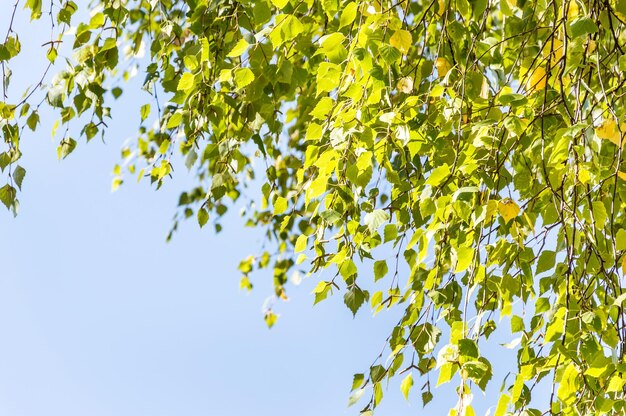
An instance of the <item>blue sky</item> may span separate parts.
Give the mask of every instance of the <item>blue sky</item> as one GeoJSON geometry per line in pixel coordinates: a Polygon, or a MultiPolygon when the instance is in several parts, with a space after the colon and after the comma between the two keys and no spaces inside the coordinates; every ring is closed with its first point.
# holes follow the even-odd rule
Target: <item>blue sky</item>
{"type": "MultiPolygon", "coordinates": [[[[8,213],[0,216],[2,272],[0,276],[0,414],[16,416],[55,415],[230,415],[353,414],[345,408],[352,373],[365,369],[378,353],[393,321],[382,314],[373,320],[365,310],[354,319],[338,295],[314,307],[311,292],[315,282],[309,279],[289,292],[292,301],[279,305],[280,321],[271,331],[265,327],[260,310],[267,294],[271,293],[271,275],[254,275],[255,290],[249,295],[238,290],[239,273],[235,270],[240,258],[256,250],[261,242],[249,229],[244,230],[235,214],[226,221],[225,232],[215,237],[208,227],[201,231],[193,221],[185,223],[170,243],[164,242],[179,193],[188,179],[183,172],[159,191],[129,182],[114,194],[110,193],[111,170],[119,155],[120,137],[132,134],[133,124],[121,122],[110,129],[106,145],[96,140],[82,145],[62,163],[56,160],[56,142],[44,131],[24,137],[22,150],[27,171],[19,216],[14,220],[8,213]]],[[[401,397],[398,389],[389,392],[388,414],[409,414],[412,409],[401,397]]]]}
{"type": "MultiPolygon", "coordinates": [[[[183,224],[171,243],[165,242],[179,194],[193,182],[182,165],[173,179],[157,192],[147,182],[136,184],[131,180],[114,193],[110,192],[113,165],[119,162],[121,144],[134,134],[139,118],[138,106],[115,106],[104,144],[97,138],[87,145],[82,138],[76,151],[63,161],[56,160],[57,139],[50,137],[53,116],[44,114],[38,133],[25,132],[21,145],[24,156],[20,162],[28,171],[19,198],[22,210],[15,220],[8,212],[0,213],[0,260],[3,265],[0,280],[0,414],[11,416],[114,416],[245,415],[284,415],[357,414],[357,407],[346,408],[353,373],[366,370],[380,350],[394,320],[382,313],[374,320],[365,309],[355,320],[338,295],[314,307],[311,292],[317,281],[307,280],[289,292],[292,301],[279,305],[280,321],[271,331],[264,326],[261,309],[266,296],[271,293],[271,276],[266,273],[253,275],[254,291],[249,295],[239,291],[238,260],[257,251],[262,241],[255,232],[244,228],[235,213],[227,217],[223,234],[215,236],[210,226],[201,231],[193,220],[183,224]]],[[[13,67],[13,95],[38,77],[45,65],[45,51],[38,46],[49,36],[42,22],[33,31],[20,8],[17,25],[24,51],[13,67]]],[[[394,384],[378,414],[414,414],[419,402],[407,404],[394,384]]],[[[138,100],[139,92],[124,95],[124,104],[138,100]]],[[[0,10],[0,16],[6,16],[7,3],[0,10]]]]}
{"type": "MultiPolygon", "coordinates": [[[[0,414],[11,416],[89,416],[304,415],[357,415],[359,406],[346,408],[353,373],[366,371],[379,352],[398,315],[383,312],[375,317],[364,307],[354,320],[339,294],[314,307],[311,292],[318,280],[312,278],[289,290],[290,302],[279,304],[280,321],[269,331],[263,322],[261,308],[272,287],[270,273],[253,274],[254,291],[248,295],[238,289],[240,275],[235,268],[241,258],[258,250],[262,241],[257,232],[244,228],[234,212],[226,218],[224,232],[215,236],[210,226],[201,231],[193,220],[182,224],[171,243],[165,241],[180,192],[192,183],[191,176],[181,164],[173,179],[157,192],[146,182],[137,184],[130,180],[114,193],[110,192],[113,166],[120,161],[119,152],[124,141],[134,135],[139,117],[137,102],[140,92],[124,93],[124,108],[117,103],[104,144],[97,138],[87,145],[82,138],[76,151],[61,163],[56,156],[57,139],[50,138],[53,117],[44,114],[40,132],[24,132],[21,164],[28,170],[20,196],[21,212],[15,220],[8,212],[0,213],[0,414]]],[[[451,385],[435,390],[436,402],[422,411],[418,390],[425,381],[416,375],[410,404],[400,396],[399,379],[390,384],[377,415],[445,414],[456,401],[451,385]]],[[[46,58],[40,45],[46,31],[21,31],[25,51],[13,68],[15,86],[38,77],[46,58]]],[[[496,404],[497,395],[475,397],[483,410],[496,404]]],[[[23,13],[19,20],[22,29],[27,28],[23,13]]],[[[496,378],[492,386],[497,392],[501,382],[496,378]]],[[[6,16],[4,3],[0,8],[0,16],[6,16]]]]}
{"type": "MultiPolygon", "coordinates": [[[[238,258],[256,249],[258,241],[233,218],[219,237],[198,229],[196,223],[186,223],[170,244],[163,242],[180,188],[176,180],[156,193],[145,184],[126,186],[111,195],[109,173],[118,153],[114,139],[106,145],[93,141],[62,162],[56,161],[54,141],[33,135],[24,139],[24,163],[28,170],[20,215],[15,219],[5,214],[0,219],[3,237],[0,244],[4,267],[0,279],[0,374],[0,414],[18,416],[53,415],[228,415],[355,414],[345,409],[352,373],[366,368],[379,351],[391,322],[382,315],[373,320],[366,311],[354,319],[337,296],[313,308],[310,292],[315,283],[309,280],[289,292],[293,300],[280,306],[281,320],[271,331],[264,327],[260,308],[270,289],[268,275],[255,275],[256,289],[249,296],[238,290],[238,258]]],[[[393,388],[384,414],[409,414],[412,410],[393,388]]]]}

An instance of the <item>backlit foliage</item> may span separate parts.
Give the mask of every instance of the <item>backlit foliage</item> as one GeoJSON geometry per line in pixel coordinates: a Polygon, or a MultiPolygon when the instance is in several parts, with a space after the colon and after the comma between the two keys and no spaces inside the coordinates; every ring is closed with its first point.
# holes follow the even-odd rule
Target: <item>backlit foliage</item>
{"type": "MultiPolygon", "coordinates": [[[[504,382],[500,397],[492,398],[495,415],[593,415],[626,413],[625,315],[626,229],[626,167],[623,158],[626,104],[626,1],[622,0],[240,0],[97,0],[90,5],[64,0],[26,0],[15,3],[19,14],[25,5],[34,20],[50,20],[53,36],[45,48],[50,63],[65,59],[61,45],[71,27],[74,34],[65,69],[32,82],[46,85],[44,96],[34,88],[23,98],[6,94],[12,58],[31,51],[21,50],[18,33],[10,30],[0,45],[4,81],[0,117],[4,142],[0,162],[8,182],[0,190],[0,200],[14,212],[26,172],[20,164],[20,137],[26,128],[38,129],[40,105],[46,104],[58,111],[59,158],[65,158],[80,142],[102,134],[113,112],[134,112],[140,125],[135,141],[123,151],[112,187],[132,178],[147,178],[158,188],[183,161],[197,179],[197,187],[181,194],[176,222],[190,217],[221,230],[220,217],[232,206],[244,207],[243,220],[266,231],[268,249],[241,261],[242,287],[251,290],[254,270],[272,269],[276,299],[287,299],[288,277],[298,271],[319,281],[314,291],[315,304],[339,292],[350,311],[400,309],[404,315],[387,337],[387,350],[368,371],[355,375],[351,400],[369,415],[381,401],[386,380],[398,375],[404,395],[419,388],[424,404],[431,400],[435,385],[450,382],[458,386],[451,415],[474,415],[469,395],[501,380],[492,380],[492,362],[508,355],[518,371],[504,382]],[[139,108],[124,108],[123,98],[133,71],[144,77],[145,104],[139,108]],[[497,358],[482,354],[493,332],[511,330],[516,338],[497,358]],[[541,379],[554,386],[549,398],[532,396],[541,379]]],[[[268,326],[281,325],[276,313],[268,310],[265,317],[268,326]]]]}

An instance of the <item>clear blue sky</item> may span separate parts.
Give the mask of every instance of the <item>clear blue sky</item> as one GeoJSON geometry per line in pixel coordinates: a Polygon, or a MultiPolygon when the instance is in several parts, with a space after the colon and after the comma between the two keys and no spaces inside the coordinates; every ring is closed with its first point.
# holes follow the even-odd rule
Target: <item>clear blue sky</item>
{"type": "MultiPolygon", "coordinates": [[[[0,414],[10,416],[81,416],[312,415],[355,415],[368,399],[348,410],[346,405],[353,372],[365,371],[379,352],[397,317],[383,313],[373,318],[365,307],[354,320],[342,301],[342,293],[313,308],[313,278],[288,291],[292,300],[277,307],[281,317],[273,330],[266,329],[260,309],[272,286],[269,273],[253,275],[255,289],[249,296],[238,290],[239,274],[235,268],[242,257],[258,250],[261,240],[255,232],[242,227],[236,214],[228,217],[223,234],[215,236],[210,226],[201,231],[193,220],[183,224],[171,243],[164,242],[179,194],[192,182],[184,167],[179,165],[174,179],[157,192],[146,183],[127,182],[116,194],[110,192],[112,166],[119,161],[120,145],[135,133],[139,111],[132,103],[139,93],[126,93],[123,100],[128,107],[116,106],[104,144],[96,138],[87,145],[82,138],[76,151],[61,163],[56,158],[57,141],[49,135],[53,119],[46,115],[37,134],[26,132],[22,142],[22,165],[27,169],[20,214],[15,220],[6,212],[0,213],[0,414]]],[[[413,402],[407,404],[399,390],[399,379],[390,385],[377,415],[445,414],[456,400],[450,386],[436,390],[436,403],[422,410],[418,390],[425,381],[414,374],[413,402]]],[[[16,85],[38,76],[45,60],[40,41],[46,37],[44,30],[20,33],[26,52],[13,68],[16,85]]],[[[495,405],[496,395],[475,397],[481,409],[495,405]]],[[[0,5],[0,16],[5,17],[7,4],[0,5]]]]}

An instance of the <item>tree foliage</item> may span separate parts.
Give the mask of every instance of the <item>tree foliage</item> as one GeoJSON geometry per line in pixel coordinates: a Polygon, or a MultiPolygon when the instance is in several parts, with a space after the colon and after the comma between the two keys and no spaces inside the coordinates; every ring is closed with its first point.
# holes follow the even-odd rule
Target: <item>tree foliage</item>
{"type": "MultiPolygon", "coordinates": [[[[134,144],[122,150],[123,163],[115,167],[114,189],[128,178],[147,178],[158,188],[182,161],[197,178],[197,186],[181,194],[175,224],[190,216],[221,231],[220,217],[235,205],[244,207],[243,218],[249,226],[263,228],[270,248],[240,262],[242,288],[252,289],[252,272],[261,269],[272,269],[276,299],[287,299],[288,277],[295,271],[316,277],[315,304],[338,291],[353,314],[368,307],[375,313],[392,308],[404,312],[386,341],[388,361],[382,353],[368,371],[355,375],[351,399],[369,415],[381,401],[386,380],[402,373],[401,390],[406,397],[418,385],[425,405],[431,400],[435,384],[455,382],[459,398],[451,415],[474,415],[469,395],[491,383],[493,358],[481,353],[494,331],[510,331],[517,337],[507,351],[518,372],[505,380],[494,413],[584,415],[626,413],[625,315],[623,309],[626,266],[626,168],[623,157],[626,80],[626,1],[622,0],[95,0],[90,17],[81,19],[83,6],[70,0],[16,0],[16,13],[25,6],[34,21],[48,15],[53,36],[44,49],[51,65],[22,99],[8,94],[11,60],[22,53],[18,33],[10,28],[0,47],[4,83],[0,114],[4,144],[0,162],[8,181],[0,190],[0,201],[15,212],[26,172],[20,165],[20,137],[26,128],[37,130],[41,104],[49,105],[59,113],[59,159],[69,155],[80,141],[102,134],[114,111],[135,111],[140,124],[134,144]],[[112,103],[124,94],[133,73],[143,74],[146,102],[138,109],[125,109],[112,103]],[[549,398],[532,396],[542,378],[554,386],[549,398]],[[62,43],[69,40],[70,51],[63,57],[62,43]]],[[[265,319],[271,327],[278,315],[268,309],[265,319]]]]}

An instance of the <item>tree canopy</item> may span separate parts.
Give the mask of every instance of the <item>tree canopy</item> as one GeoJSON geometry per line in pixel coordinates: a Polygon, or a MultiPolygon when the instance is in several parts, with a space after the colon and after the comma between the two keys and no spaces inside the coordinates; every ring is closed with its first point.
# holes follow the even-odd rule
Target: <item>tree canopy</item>
{"type": "MultiPolygon", "coordinates": [[[[626,413],[626,322],[624,313],[626,262],[626,167],[623,158],[626,105],[626,0],[93,0],[90,5],[69,0],[16,0],[0,50],[3,80],[0,119],[2,131],[0,202],[17,214],[19,194],[28,181],[20,161],[20,136],[39,129],[42,106],[50,106],[60,117],[53,128],[59,139],[58,158],[66,158],[79,143],[104,133],[117,112],[135,113],[139,124],[135,139],[122,153],[112,188],[132,178],[148,180],[157,188],[183,163],[196,178],[197,186],[181,194],[170,238],[179,222],[189,217],[220,232],[220,217],[233,207],[243,208],[242,221],[264,230],[268,244],[239,263],[243,289],[251,290],[255,270],[271,269],[276,299],[287,299],[289,276],[298,272],[319,280],[314,292],[315,304],[338,292],[351,311],[399,309],[403,314],[386,341],[386,350],[368,370],[355,375],[350,402],[359,404],[362,414],[371,414],[382,399],[386,380],[402,376],[401,393],[418,390],[425,405],[432,399],[435,385],[454,382],[458,396],[450,415],[474,415],[470,396],[490,383],[503,383],[494,415],[593,415],[626,413]],[[21,54],[42,52],[50,62],[24,94],[11,90],[11,61],[21,54]],[[492,379],[494,357],[480,353],[496,331],[512,332],[516,338],[502,350],[516,363],[517,372],[503,381],[492,379]],[[36,25],[50,26],[51,38],[41,51],[23,49],[12,19],[25,8],[36,25]],[[143,76],[144,105],[126,109],[123,98],[133,75],[143,76]],[[542,378],[553,386],[550,397],[532,396],[542,378]]],[[[278,315],[269,308],[264,316],[268,326],[275,325],[278,315]]]]}

